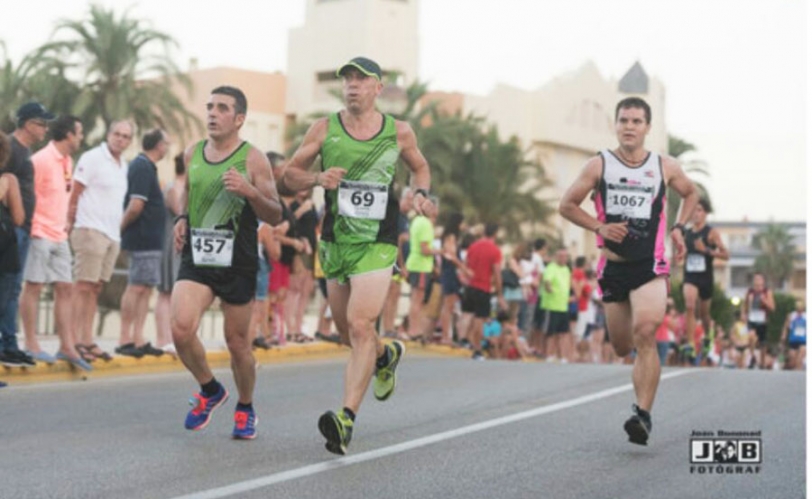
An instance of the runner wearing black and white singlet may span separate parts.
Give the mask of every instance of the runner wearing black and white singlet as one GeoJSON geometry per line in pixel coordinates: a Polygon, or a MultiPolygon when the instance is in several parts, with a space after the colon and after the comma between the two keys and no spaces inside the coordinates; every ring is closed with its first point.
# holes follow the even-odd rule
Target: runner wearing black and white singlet
{"type": "Polygon", "coordinates": [[[623,425],[631,443],[646,445],[651,431],[651,411],[660,377],[660,364],[654,333],[665,315],[668,284],[669,265],[665,243],[669,235],[678,259],[685,251],[682,230],[698,201],[696,189],[673,158],[658,155],[645,149],[645,138],[651,128],[651,108],[641,98],[629,97],[618,103],[615,113],[615,126],[619,145],[616,149],[603,151],[588,161],[580,175],[562,198],[559,210],[564,218],[595,233],[602,253],[598,266],[599,283],[603,296],[609,337],[615,351],[621,357],[629,355],[633,348],[637,350],[632,378],[636,396],[632,415],[623,425]],[[685,200],[676,225],[666,228],[665,193],[669,185],[685,200]],[[595,191],[595,217],[579,207],[591,191],[595,191]]]}

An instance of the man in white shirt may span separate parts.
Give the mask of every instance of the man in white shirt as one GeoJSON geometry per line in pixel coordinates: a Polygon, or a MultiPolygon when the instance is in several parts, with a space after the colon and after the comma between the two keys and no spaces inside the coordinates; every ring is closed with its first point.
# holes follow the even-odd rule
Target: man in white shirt
{"type": "Polygon", "coordinates": [[[68,212],[68,230],[74,255],[74,278],[76,282],[74,297],[74,322],[77,340],[76,347],[85,360],[91,361],[97,358],[109,360],[111,356],[92,342],[92,326],[103,281],[108,282],[112,275],[120,244],[120,227],[123,214],[123,201],[126,194],[128,166],[121,154],[130,144],[135,129],[132,124],[124,120],[114,122],[109,129],[105,142],[83,154],[77,164],[68,212]]]}

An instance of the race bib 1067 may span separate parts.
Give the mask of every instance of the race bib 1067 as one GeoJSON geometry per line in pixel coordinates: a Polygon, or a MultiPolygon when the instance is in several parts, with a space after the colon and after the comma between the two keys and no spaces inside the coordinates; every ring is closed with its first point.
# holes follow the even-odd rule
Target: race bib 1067
{"type": "Polygon", "coordinates": [[[232,263],[233,248],[234,242],[234,234],[232,230],[194,229],[191,229],[191,244],[193,260],[194,264],[198,266],[221,267],[230,267],[232,263]]]}
{"type": "Polygon", "coordinates": [[[628,219],[649,219],[651,215],[653,199],[650,189],[622,184],[607,184],[606,213],[610,215],[618,215],[628,219]]]}
{"type": "Polygon", "coordinates": [[[367,182],[342,180],[339,185],[338,194],[338,202],[339,214],[347,217],[364,219],[381,220],[385,218],[388,201],[388,188],[386,184],[367,182]]]}

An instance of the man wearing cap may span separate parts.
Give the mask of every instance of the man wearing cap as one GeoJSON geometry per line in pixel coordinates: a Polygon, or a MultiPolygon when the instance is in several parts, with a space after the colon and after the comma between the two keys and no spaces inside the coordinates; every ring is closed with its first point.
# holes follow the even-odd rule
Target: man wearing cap
{"type": "Polygon", "coordinates": [[[387,400],[395,389],[395,370],[405,350],[402,342],[382,343],[376,334],[374,324],[383,307],[397,254],[399,204],[393,186],[398,159],[402,159],[411,172],[414,191],[414,209],[419,214],[433,214],[437,209],[427,196],[431,179],[429,165],[418,148],[415,135],[408,123],[399,121],[378,111],[375,103],[383,88],[381,69],[377,63],[364,57],[356,57],[338,69],[337,76],[342,77],[345,109],[315,122],[308,131],[300,147],[289,162],[281,183],[295,191],[321,186],[325,189],[325,213],[319,257],[328,283],[328,298],[335,322],[343,342],[352,348],[345,374],[343,408],[336,412],[328,411],[319,418],[319,429],[326,440],[327,451],[344,455],[351,439],[355,417],[371,379],[375,373],[374,394],[377,400],[387,400]],[[315,173],[307,171],[320,153],[323,171],[315,173]]]}
{"type": "Polygon", "coordinates": [[[72,318],[72,258],[66,230],[67,210],[73,171],[73,162],[71,155],[79,151],[83,138],[82,122],[75,116],[66,115],[58,118],[50,123],[49,128],[52,141],[31,157],[34,168],[35,190],[37,201],[33,216],[29,254],[24,269],[25,283],[21,297],[20,314],[25,335],[26,352],[39,361],[53,363],[56,359],[42,350],[36,337],[37,309],[43,287],[48,283],[53,284],[56,329],[60,339],[60,346],[56,358],[67,361],[83,370],[92,370],[91,366],[76,352],[72,318]]]}
{"type": "Polygon", "coordinates": [[[47,129],[47,122],[55,117],[37,102],[29,102],[20,107],[16,113],[17,127],[11,137],[12,151],[6,171],[15,175],[18,181],[25,212],[25,220],[22,226],[15,228],[18,248],[20,269],[16,276],[14,287],[11,298],[8,302],[0,305],[0,363],[9,366],[34,366],[35,362],[32,357],[19,350],[16,338],[17,316],[24,269],[29,247],[31,227],[35,204],[34,175],[30,147],[44,140],[47,129]]]}

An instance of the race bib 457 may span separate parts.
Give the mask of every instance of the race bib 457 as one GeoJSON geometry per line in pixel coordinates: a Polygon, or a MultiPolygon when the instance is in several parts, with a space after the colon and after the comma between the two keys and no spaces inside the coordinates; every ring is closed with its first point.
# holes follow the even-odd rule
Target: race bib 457
{"type": "Polygon", "coordinates": [[[198,266],[221,267],[230,267],[232,263],[233,248],[234,242],[234,234],[232,230],[194,229],[191,229],[191,245],[193,260],[194,264],[198,266]]]}

